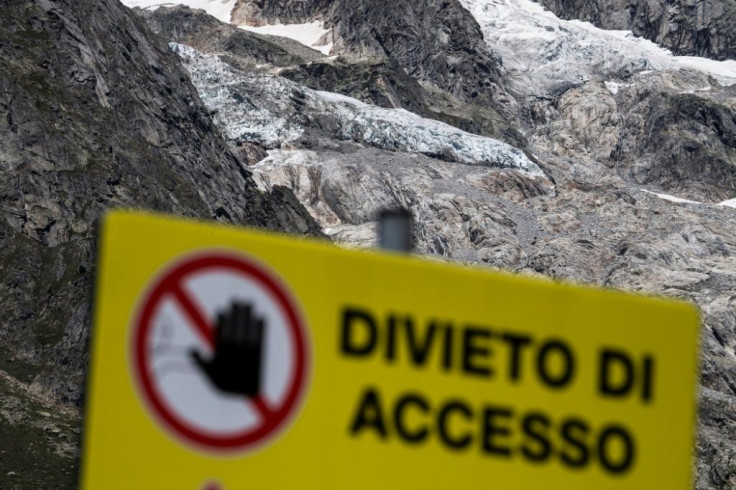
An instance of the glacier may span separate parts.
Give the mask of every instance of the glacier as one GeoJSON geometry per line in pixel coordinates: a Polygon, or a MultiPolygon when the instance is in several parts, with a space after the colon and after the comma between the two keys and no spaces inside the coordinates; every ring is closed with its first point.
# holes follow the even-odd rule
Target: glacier
{"type": "Polygon", "coordinates": [[[521,150],[498,140],[468,133],[441,122],[424,118],[402,109],[389,109],[373,106],[343,95],[312,90],[277,75],[239,72],[215,55],[200,53],[192,47],[171,43],[172,50],[180,56],[205,105],[215,113],[215,120],[232,143],[253,142],[270,149],[294,146],[300,140],[310,137],[317,140],[335,138],[393,151],[416,153],[463,164],[515,169],[532,177],[545,177],[542,169],[521,150]]]}

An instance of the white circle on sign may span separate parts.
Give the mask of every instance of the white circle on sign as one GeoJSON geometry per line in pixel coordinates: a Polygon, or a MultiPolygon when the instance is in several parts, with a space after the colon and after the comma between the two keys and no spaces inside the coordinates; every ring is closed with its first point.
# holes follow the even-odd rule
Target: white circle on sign
{"type": "Polygon", "coordinates": [[[282,282],[270,271],[252,259],[221,252],[198,254],[177,263],[159,276],[145,298],[135,329],[133,348],[133,363],[139,388],[151,412],[179,438],[212,449],[245,449],[270,437],[292,416],[304,388],[307,368],[307,345],[305,328],[295,301],[282,282]],[[235,305],[249,305],[252,316],[264,322],[260,369],[260,389],[257,395],[249,396],[224,391],[217,386],[195,359],[195,352],[204,360],[216,356],[218,316],[233,309],[235,305]]]}

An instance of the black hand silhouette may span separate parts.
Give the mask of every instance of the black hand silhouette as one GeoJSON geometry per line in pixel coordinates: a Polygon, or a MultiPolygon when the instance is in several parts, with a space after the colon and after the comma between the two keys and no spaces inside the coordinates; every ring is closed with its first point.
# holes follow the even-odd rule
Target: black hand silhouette
{"type": "Polygon", "coordinates": [[[240,303],[234,303],[230,312],[218,315],[218,320],[215,330],[214,356],[206,361],[196,349],[191,352],[192,357],[216,387],[227,393],[245,395],[249,397],[255,397],[260,393],[262,356],[264,331],[264,321],[254,316],[251,305],[240,303]]]}

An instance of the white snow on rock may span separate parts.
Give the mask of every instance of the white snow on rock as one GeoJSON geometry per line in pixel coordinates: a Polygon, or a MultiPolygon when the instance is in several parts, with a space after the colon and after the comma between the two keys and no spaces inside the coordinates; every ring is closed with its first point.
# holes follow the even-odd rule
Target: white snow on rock
{"type": "Polygon", "coordinates": [[[231,13],[235,5],[237,0],[176,0],[172,1],[152,0],[120,0],[124,5],[131,8],[139,7],[143,9],[152,10],[162,7],[172,7],[178,5],[184,5],[194,9],[203,9],[210,15],[225,23],[230,23],[231,17],[231,13]]]}
{"type": "Polygon", "coordinates": [[[626,85],[612,81],[605,81],[604,84],[607,89],[614,95],[618,94],[619,90],[626,85]]]}
{"type": "Polygon", "coordinates": [[[684,68],[688,68],[704,72],[710,75],[720,82],[722,85],[729,86],[736,84],[736,60],[717,61],[706,58],[686,56],[671,56],[677,66],[684,68]]]}
{"type": "Polygon", "coordinates": [[[697,201],[690,200],[667,194],[662,193],[658,193],[647,190],[642,190],[642,192],[653,195],[663,200],[675,203],[690,204],[704,204],[704,203],[697,201]]]}
{"type": "Polygon", "coordinates": [[[509,70],[513,85],[523,93],[536,95],[541,91],[553,95],[570,87],[584,83],[593,78],[606,80],[644,71],[689,68],[707,73],[723,85],[736,84],[736,61],[716,61],[703,58],[673,56],[671,52],[648,40],[634,36],[630,31],[617,31],[600,29],[587,22],[562,20],[539,4],[528,0],[460,0],[461,4],[472,13],[480,25],[489,46],[503,57],[504,66],[509,70]]]}
{"type": "MultiPolygon", "coordinates": [[[[280,36],[295,40],[328,56],[332,50],[333,44],[325,42],[326,36],[330,31],[324,28],[324,24],[320,20],[309,23],[299,24],[289,24],[267,25],[257,27],[244,25],[238,27],[258,34],[280,36]]],[[[131,8],[139,7],[143,9],[152,10],[162,7],[172,7],[178,5],[184,5],[194,9],[203,9],[210,15],[225,23],[231,23],[231,14],[237,0],[121,0],[124,5],[131,8]]]]}
{"type": "Polygon", "coordinates": [[[332,50],[333,44],[325,42],[326,36],[330,31],[324,28],[324,24],[320,21],[313,21],[315,22],[300,24],[285,24],[257,26],[240,25],[239,28],[259,34],[285,37],[297,41],[306,46],[321,52],[326,55],[330,54],[332,50]]]}
{"type": "MultiPolygon", "coordinates": [[[[675,203],[713,206],[714,204],[700,202],[674,196],[669,194],[659,193],[647,190],[642,190],[642,192],[653,195],[663,200],[675,203]]],[[[724,201],[714,205],[722,207],[736,208],[736,198],[730,200],[724,201]]]]}
{"type": "Polygon", "coordinates": [[[172,50],[181,57],[202,100],[208,108],[215,113],[215,120],[224,131],[227,138],[234,142],[255,142],[269,149],[287,147],[309,133],[317,137],[347,140],[387,150],[422,154],[464,164],[516,169],[532,177],[544,177],[544,172],[519,149],[497,140],[468,133],[446,124],[419,116],[402,109],[388,109],[369,105],[352,98],[332,93],[311,90],[277,75],[237,72],[215,55],[205,55],[188,46],[172,43],[172,50]]]}

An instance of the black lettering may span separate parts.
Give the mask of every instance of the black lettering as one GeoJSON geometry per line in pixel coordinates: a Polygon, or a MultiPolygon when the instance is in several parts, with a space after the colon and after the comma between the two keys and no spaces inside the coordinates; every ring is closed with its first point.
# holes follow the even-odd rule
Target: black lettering
{"type": "Polygon", "coordinates": [[[450,401],[443,406],[438,416],[438,433],[442,442],[449,447],[456,450],[460,450],[468,447],[472,441],[472,437],[469,432],[464,435],[459,437],[452,437],[449,431],[449,419],[451,414],[456,413],[463,416],[468,421],[472,420],[472,412],[468,406],[461,401],[450,401]]]}
{"type": "Polygon", "coordinates": [[[407,341],[411,357],[415,365],[420,366],[426,363],[432,345],[435,338],[435,334],[437,327],[435,323],[429,324],[423,340],[418,339],[415,325],[410,317],[406,317],[405,323],[407,334],[407,341]]]}
{"type": "Polygon", "coordinates": [[[365,392],[360,403],[355,417],[350,429],[350,433],[354,436],[365,429],[371,429],[375,431],[377,435],[383,439],[388,436],[383,416],[382,408],[378,392],[373,388],[368,388],[365,392]]]}
{"type": "Polygon", "coordinates": [[[570,444],[561,450],[560,458],[567,465],[574,468],[580,468],[586,466],[590,460],[589,450],[585,440],[589,432],[589,427],[584,421],[576,419],[570,419],[562,424],[561,431],[562,439],[570,444]],[[572,453],[569,449],[573,449],[572,453]]]}
{"type": "Polygon", "coordinates": [[[490,376],[492,372],[489,366],[477,364],[477,358],[486,359],[490,356],[491,352],[489,347],[485,346],[479,346],[475,340],[486,340],[490,339],[492,335],[490,331],[482,329],[469,327],[463,333],[463,368],[466,373],[482,376],[490,376]]]}
{"type": "Polygon", "coordinates": [[[608,349],[603,351],[600,358],[599,381],[599,390],[603,395],[620,397],[626,395],[631,391],[634,381],[634,365],[630,358],[623,352],[608,349]],[[614,366],[618,365],[623,370],[624,376],[617,384],[613,378],[614,366]]]}
{"type": "Polygon", "coordinates": [[[418,395],[414,394],[408,394],[400,398],[396,405],[394,412],[394,422],[397,432],[406,442],[413,443],[420,443],[424,441],[430,433],[426,426],[412,432],[406,426],[404,414],[406,410],[409,406],[413,405],[420,411],[425,414],[429,411],[429,406],[425,399],[418,395]]]}
{"type": "Polygon", "coordinates": [[[511,418],[513,412],[509,409],[493,407],[487,407],[484,411],[483,444],[484,452],[507,458],[511,456],[511,449],[507,446],[500,445],[497,439],[510,436],[511,432],[508,426],[499,425],[511,418]]]}
{"type": "Polygon", "coordinates": [[[550,457],[552,448],[548,438],[548,432],[550,425],[550,421],[544,414],[538,413],[530,413],[524,419],[522,425],[524,432],[535,445],[529,444],[526,442],[522,445],[521,450],[522,454],[528,459],[534,462],[544,462],[550,457]]]}
{"type": "Polygon", "coordinates": [[[653,399],[653,390],[654,368],[654,358],[647,356],[644,361],[644,375],[642,393],[642,398],[645,403],[650,403],[653,399]]]}
{"type": "Polygon", "coordinates": [[[600,435],[598,441],[598,452],[601,465],[608,471],[615,474],[620,474],[625,472],[632,466],[635,456],[635,450],[633,441],[627,430],[619,426],[610,426],[603,430],[600,435]],[[613,461],[609,452],[610,448],[609,441],[618,439],[622,445],[623,452],[620,461],[613,461]]]}
{"type": "Polygon", "coordinates": [[[451,324],[445,324],[444,333],[444,338],[443,363],[443,367],[445,371],[450,371],[452,367],[453,355],[453,348],[454,344],[453,339],[454,338],[453,333],[454,331],[451,324]]]}
{"type": "Polygon", "coordinates": [[[519,380],[521,375],[521,354],[522,348],[529,345],[532,341],[531,337],[527,336],[510,334],[506,334],[502,337],[504,341],[510,344],[510,357],[509,376],[511,381],[515,382],[519,380]]]}
{"type": "Polygon", "coordinates": [[[396,358],[396,323],[397,323],[395,315],[390,315],[388,319],[387,326],[386,360],[389,362],[393,362],[396,358]]]}
{"type": "Polygon", "coordinates": [[[378,333],[376,323],[372,315],[368,312],[356,309],[346,308],[343,313],[341,344],[341,349],[344,354],[355,356],[365,356],[371,353],[376,347],[378,333]],[[367,329],[367,340],[360,345],[356,337],[356,325],[361,325],[367,329]]]}
{"type": "Polygon", "coordinates": [[[563,341],[549,341],[540,349],[537,359],[537,364],[538,372],[543,381],[549,386],[553,388],[561,388],[567,385],[573,377],[575,368],[575,361],[571,350],[563,341]],[[563,367],[560,373],[556,374],[550,373],[548,359],[555,354],[560,355],[563,362],[563,367]]]}

